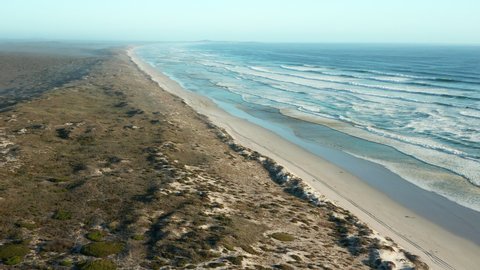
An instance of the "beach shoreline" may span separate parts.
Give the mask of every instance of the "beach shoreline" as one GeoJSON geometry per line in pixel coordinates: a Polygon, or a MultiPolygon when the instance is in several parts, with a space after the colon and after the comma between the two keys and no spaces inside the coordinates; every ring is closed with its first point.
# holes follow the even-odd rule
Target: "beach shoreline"
{"type": "Polygon", "coordinates": [[[245,120],[234,117],[222,110],[207,98],[195,94],[184,89],[175,82],[143,61],[135,55],[134,48],[129,48],[128,54],[134,63],[163,89],[181,98],[190,106],[199,113],[206,116],[216,125],[224,129],[238,144],[256,151],[273,159],[293,174],[301,178],[311,187],[339,206],[350,211],[369,226],[383,236],[389,237],[408,251],[417,255],[433,269],[470,269],[479,265],[480,261],[476,256],[479,250],[479,245],[456,235],[437,225],[396,202],[383,193],[338,167],[267,130],[245,120]]]}

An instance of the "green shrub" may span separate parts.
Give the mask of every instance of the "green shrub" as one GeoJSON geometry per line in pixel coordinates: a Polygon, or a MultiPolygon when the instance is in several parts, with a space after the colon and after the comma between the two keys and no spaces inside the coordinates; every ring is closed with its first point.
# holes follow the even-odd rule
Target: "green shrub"
{"type": "Polygon", "coordinates": [[[66,177],[51,177],[47,179],[49,181],[53,183],[58,183],[67,182],[70,180],[66,177]]]}
{"type": "Polygon", "coordinates": [[[124,249],[124,244],[119,242],[94,242],[96,243],[91,243],[86,245],[82,247],[81,252],[82,254],[90,256],[99,257],[106,257],[110,255],[119,253],[120,252],[124,249]]]}
{"type": "Polygon", "coordinates": [[[289,256],[294,259],[294,260],[298,262],[303,260],[301,258],[301,257],[297,255],[293,254],[289,256]]]}
{"type": "Polygon", "coordinates": [[[280,265],[275,265],[274,267],[275,269],[286,270],[294,270],[294,268],[288,265],[284,264],[278,264],[280,265]]]}
{"type": "Polygon", "coordinates": [[[231,251],[235,251],[235,247],[229,243],[223,243],[223,245],[227,250],[231,251]]]}
{"type": "Polygon", "coordinates": [[[14,265],[20,263],[25,255],[28,254],[29,250],[27,246],[20,244],[5,244],[7,245],[0,246],[0,260],[4,262],[5,264],[10,265],[14,265]]]}
{"type": "Polygon", "coordinates": [[[15,256],[11,257],[4,261],[5,264],[8,265],[14,265],[18,264],[22,262],[23,258],[19,256],[15,256]]]}
{"type": "Polygon", "coordinates": [[[294,236],[291,235],[287,233],[277,232],[279,233],[274,233],[269,236],[277,240],[286,242],[295,240],[294,236]]]}
{"type": "Polygon", "coordinates": [[[232,263],[232,264],[237,265],[242,265],[243,257],[241,256],[232,256],[224,258],[232,263]]]}
{"type": "Polygon", "coordinates": [[[92,241],[98,242],[102,241],[104,237],[104,233],[100,231],[96,230],[91,232],[86,235],[86,238],[92,241]]]}
{"type": "Polygon", "coordinates": [[[101,259],[99,260],[98,260],[87,262],[81,265],[80,266],[80,270],[116,270],[117,268],[116,264],[110,260],[107,260],[101,259]]]}
{"type": "Polygon", "coordinates": [[[139,241],[143,241],[145,239],[144,235],[138,234],[131,237],[133,240],[139,241]]]}
{"type": "Polygon", "coordinates": [[[248,253],[254,255],[258,255],[259,253],[254,249],[250,246],[248,245],[241,245],[241,248],[248,253]]]}
{"type": "Polygon", "coordinates": [[[208,268],[214,268],[221,267],[225,266],[225,263],[221,262],[212,262],[208,264],[207,267],[208,268]]]}
{"type": "Polygon", "coordinates": [[[66,259],[62,261],[59,263],[61,266],[69,267],[73,265],[73,264],[72,260],[68,259],[66,259]]]}
{"type": "Polygon", "coordinates": [[[72,215],[70,212],[62,210],[57,210],[53,216],[54,219],[61,220],[67,220],[71,219],[72,215]]]}

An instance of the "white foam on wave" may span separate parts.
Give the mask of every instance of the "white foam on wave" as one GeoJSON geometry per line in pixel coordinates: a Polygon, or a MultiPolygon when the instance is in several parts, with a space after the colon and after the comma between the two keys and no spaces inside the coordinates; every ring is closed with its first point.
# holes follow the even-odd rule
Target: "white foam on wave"
{"type": "Polygon", "coordinates": [[[464,109],[466,110],[459,111],[459,114],[466,117],[480,119],[480,111],[471,109],[464,109]]]}
{"type": "Polygon", "coordinates": [[[424,76],[420,76],[408,74],[391,72],[387,72],[375,70],[364,70],[367,72],[375,74],[382,75],[390,76],[407,78],[412,79],[420,79],[433,80],[437,79],[436,77],[424,76]]]}
{"type": "Polygon", "coordinates": [[[206,59],[200,58],[202,59],[197,60],[197,63],[203,66],[219,68],[223,68],[222,69],[229,66],[235,66],[234,64],[229,62],[216,60],[206,59]]]}
{"type": "Polygon", "coordinates": [[[246,102],[252,103],[265,106],[272,107],[275,102],[275,108],[279,108],[279,104],[282,108],[287,106],[291,106],[293,99],[280,94],[272,89],[266,89],[260,94],[254,89],[244,87],[240,85],[229,83],[222,82],[218,82],[214,84],[242,97],[242,99],[246,102]]]}
{"type": "Polygon", "coordinates": [[[331,68],[311,65],[296,66],[288,65],[280,65],[280,67],[284,69],[297,71],[308,72],[322,72],[335,71],[335,73],[323,73],[329,75],[342,75],[351,76],[357,78],[366,79],[370,78],[376,80],[396,82],[405,82],[413,80],[411,79],[430,80],[436,80],[436,77],[428,76],[420,76],[402,73],[394,72],[388,72],[366,69],[368,70],[352,70],[344,71],[331,68]],[[381,76],[370,76],[373,74],[379,75],[381,76]]]}
{"type": "Polygon", "coordinates": [[[338,81],[330,81],[326,80],[322,81],[317,81],[304,78],[286,75],[273,73],[269,72],[263,72],[255,70],[249,68],[237,67],[232,68],[228,67],[226,69],[233,72],[243,75],[258,77],[267,79],[279,82],[283,82],[301,85],[316,88],[334,88],[339,86],[338,81]]]}
{"type": "Polygon", "coordinates": [[[460,94],[453,95],[451,91],[448,89],[439,88],[423,87],[417,87],[409,86],[401,87],[397,86],[373,84],[357,82],[349,82],[349,84],[368,88],[373,88],[390,91],[404,92],[418,94],[441,95],[446,95],[454,97],[459,97],[466,98],[469,96],[463,95],[458,95],[460,94]]]}
{"type": "Polygon", "coordinates": [[[372,77],[365,77],[368,79],[376,80],[381,81],[399,83],[410,82],[411,80],[411,79],[403,77],[387,76],[374,76],[372,77]]]}
{"type": "MultiPolygon", "coordinates": [[[[344,109],[338,108],[341,112],[338,119],[356,126],[366,129],[379,135],[441,151],[457,155],[461,155],[466,158],[476,158],[472,151],[467,153],[449,146],[447,142],[458,144],[463,144],[466,148],[470,144],[474,144],[479,141],[480,127],[480,121],[477,125],[469,126],[472,122],[467,122],[448,116],[439,114],[439,112],[433,113],[436,111],[433,106],[425,106],[413,110],[407,107],[398,106],[394,103],[387,103],[355,102],[350,104],[344,109]],[[374,125],[380,118],[382,123],[387,124],[390,131],[386,130],[375,129],[374,125]],[[412,115],[412,113],[427,115],[422,117],[412,117],[402,118],[398,115],[412,115]],[[409,134],[419,134],[420,136],[407,136],[399,135],[400,133],[409,134]],[[442,143],[433,139],[435,137],[446,141],[442,143]],[[421,136],[429,137],[428,139],[421,136]]],[[[315,113],[315,110],[310,111],[315,113]]]]}
{"type": "Polygon", "coordinates": [[[436,150],[443,152],[449,153],[458,156],[466,156],[467,154],[462,151],[446,146],[443,144],[433,141],[434,140],[419,137],[407,136],[394,133],[384,130],[370,126],[366,126],[366,130],[370,131],[372,133],[388,138],[414,145],[421,146],[421,147],[436,150]]]}
{"type": "MultiPolygon", "coordinates": [[[[392,116],[396,113],[405,113],[399,110],[401,106],[395,111],[386,109],[395,107],[397,103],[408,102],[416,102],[419,100],[406,100],[403,98],[399,100],[392,99],[392,92],[383,94],[370,90],[369,87],[374,87],[389,90],[403,91],[403,89],[398,89],[390,86],[386,87],[382,85],[371,85],[353,82],[341,77],[329,76],[313,74],[306,74],[302,73],[298,74],[287,74],[274,70],[270,67],[256,66],[252,66],[247,68],[216,60],[199,61],[199,64],[221,68],[235,72],[241,76],[246,75],[252,76],[258,78],[262,78],[276,82],[276,84],[272,84],[271,87],[290,92],[297,92],[294,87],[286,87],[280,83],[289,83],[309,87],[316,89],[323,89],[328,88],[351,92],[363,96],[364,101],[388,104],[387,106],[378,107],[352,103],[351,108],[361,113],[367,113],[373,115],[388,115],[392,116]],[[360,88],[354,89],[344,84],[351,84],[360,88]]],[[[326,69],[317,67],[303,66],[281,66],[285,68],[302,71],[315,69],[317,71],[321,70],[325,71],[326,69]]],[[[322,100],[322,96],[314,91],[307,91],[318,101],[322,100]]],[[[469,134],[463,134],[462,138],[466,139],[474,138],[469,134]]],[[[278,93],[272,92],[265,92],[269,95],[278,95],[278,93]]],[[[301,105],[296,102],[292,99],[292,105],[301,105]]],[[[232,86],[219,85],[220,87],[227,88],[232,86]]],[[[413,94],[417,93],[417,90],[412,90],[413,94]]],[[[276,100],[270,99],[279,103],[278,97],[276,100]]],[[[423,123],[421,123],[415,127],[422,126],[423,123]]],[[[415,129],[414,125],[408,127],[415,129]]],[[[359,121],[359,119],[354,119],[354,121],[359,121]]],[[[245,89],[241,90],[245,93],[245,89]]],[[[266,95],[262,95],[264,99],[266,95]]],[[[248,94],[255,94],[251,92],[248,94]]]]}
{"type": "MultiPolygon", "coordinates": [[[[379,117],[389,116],[391,121],[402,125],[413,130],[420,131],[419,127],[426,126],[430,127],[428,131],[433,133],[441,131],[449,131],[452,137],[456,137],[473,142],[476,136],[472,128],[468,128],[469,123],[463,122],[465,119],[452,119],[445,117],[441,118],[438,114],[436,117],[433,113],[434,109],[431,104],[425,102],[424,108],[427,108],[431,111],[425,111],[424,115],[429,115],[436,118],[432,119],[414,118],[419,123],[405,123],[405,120],[398,120],[398,115],[408,115],[412,113],[411,106],[406,106],[402,103],[410,101],[393,99],[386,94],[372,94],[368,91],[362,91],[336,85],[334,89],[351,92],[363,96],[362,98],[365,102],[361,103],[350,100],[350,108],[358,112],[362,115],[367,115],[379,117]],[[381,103],[383,106],[376,106],[381,103]],[[377,104],[367,104],[371,102],[377,104]]],[[[266,73],[269,69],[262,67],[245,68],[240,67],[232,68],[233,71],[252,76],[251,80],[256,80],[253,78],[261,78],[277,82],[293,83],[297,85],[310,87],[319,90],[307,89],[302,89],[302,92],[306,92],[317,101],[324,100],[324,95],[335,96],[340,96],[339,92],[334,95],[324,88],[332,85],[329,83],[324,83],[296,77],[290,77],[274,73],[266,73]]],[[[456,152],[450,148],[446,147],[432,147],[430,148],[439,150],[443,149],[448,152],[456,154],[456,152]]],[[[286,91],[295,92],[296,87],[284,87],[272,86],[275,88],[279,88],[286,91]]],[[[292,105],[300,105],[293,99],[291,99],[292,105]]],[[[411,101],[411,105],[415,105],[415,101],[411,101]]],[[[423,129],[423,134],[428,130],[423,129]]],[[[330,113],[333,113],[330,109],[330,113]]]]}
{"type": "MultiPolygon", "coordinates": [[[[296,93],[309,93],[303,89],[300,90],[300,89],[293,87],[289,87],[285,85],[276,83],[270,83],[269,86],[270,87],[283,91],[287,92],[296,93]]],[[[265,83],[262,81],[256,80],[252,80],[255,81],[265,83]]]]}
{"type": "Polygon", "coordinates": [[[233,69],[230,71],[239,72],[243,72],[251,75],[264,77],[268,78],[269,76],[273,79],[280,80],[287,82],[290,81],[295,82],[295,79],[303,79],[310,80],[310,82],[304,81],[305,85],[312,86],[312,80],[333,83],[351,85],[361,87],[378,89],[388,91],[404,92],[414,94],[426,94],[435,96],[438,95],[445,95],[455,97],[468,98],[468,90],[467,92],[460,90],[453,92],[449,89],[438,87],[417,86],[405,85],[393,85],[391,84],[385,85],[365,82],[363,79],[347,78],[340,76],[332,76],[321,74],[312,74],[293,72],[288,73],[276,71],[265,67],[250,67],[249,69],[259,73],[253,74],[246,69],[239,68],[233,69]]]}
{"type": "Polygon", "coordinates": [[[473,144],[480,142],[480,118],[475,118],[459,117],[456,110],[451,110],[450,112],[446,112],[424,106],[426,107],[417,108],[418,111],[428,115],[426,118],[412,118],[406,126],[406,128],[411,128],[416,133],[433,134],[451,141],[453,140],[457,143],[461,143],[461,141],[466,141],[473,144]]]}
{"type": "MultiPolygon", "coordinates": [[[[392,146],[398,150],[406,154],[417,158],[429,164],[445,168],[465,177],[474,184],[480,186],[480,170],[465,170],[463,166],[467,165],[471,168],[480,165],[477,161],[471,160],[464,158],[467,154],[461,151],[426,138],[401,135],[374,127],[367,122],[340,115],[339,119],[346,121],[369,132],[368,134],[363,134],[362,138],[373,141],[392,146]],[[378,135],[378,138],[372,138],[372,134],[378,135]]],[[[306,112],[312,114],[322,114],[322,118],[326,116],[317,103],[309,103],[295,99],[294,97],[284,97],[273,92],[267,91],[259,95],[257,91],[249,91],[245,89],[242,91],[234,91],[239,94],[248,94],[256,97],[256,104],[261,99],[287,105],[293,105],[306,112]]],[[[381,109],[360,104],[356,104],[352,108],[363,113],[368,110],[373,114],[388,114],[393,115],[398,112],[388,107],[383,111],[381,109]],[[357,109],[358,105],[362,107],[357,109]]],[[[262,105],[272,106],[272,103],[263,103],[262,105]]],[[[353,135],[358,136],[358,131],[353,131],[353,135]]]]}
{"type": "MultiPolygon", "coordinates": [[[[408,138],[393,138],[396,136],[389,134],[390,137],[385,137],[380,134],[373,134],[369,131],[348,125],[335,125],[335,129],[350,135],[366,140],[390,146],[403,153],[429,164],[446,169],[456,174],[463,176],[472,184],[480,187],[480,162],[459,156],[452,153],[444,152],[434,147],[440,148],[442,146],[436,146],[430,142],[426,143],[422,143],[416,139],[408,138]],[[419,145],[413,143],[415,142],[419,145]]],[[[305,117],[304,112],[286,110],[287,114],[292,117],[297,118],[305,117]]],[[[309,114],[310,118],[313,114],[309,114]]],[[[376,133],[380,133],[378,129],[376,133]]]]}
{"type": "Polygon", "coordinates": [[[235,84],[224,82],[216,82],[212,81],[213,84],[219,87],[229,90],[233,90],[238,88],[239,86],[235,84]]]}
{"type": "Polygon", "coordinates": [[[464,186],[461,179],[459,179],[453,183],[451,177],[447,175],[432,171],[426,171],[411,164],[400,163],[396,162],[388,162],[382,159],[377,159],[362,155],[346,151],[349,154],[358,158],[366,160],[383,166],[392,172],[400,176],[404,179],[412,183],[425,190],[432,191],[460,205],[480,212],[480,196],[476,191],[464,186]],[[449,189],[444,187],[449,186],[449,189]]]}
{"type": "Polygon", "coordinates": [[[445,187],[454,184],[451,182],[456,176],[451,174],[443,173],[436,171],[426,171],[418,168],[414,168],[410,165],[406,164],[397,164],[383,160],[379,160],[366,156],[362,156],[352,153],[356,156],[382,165],[401,176],[406,180],[422,188],[439,194],[462,205],[478,211],[480,211],[480,191],[478,188],[480,185],[480,162],[463,158],[447,153],[440,152],[436,150],[406,143],[389,138],[380,136],[354,126],[335,121],[330,118],[324,119],[322,115],[317,115],[313,116],[312,113],[308,113],[290,109],[282,109],[282,114],[307,121],[318,123],[352,136],[369,141],[386,145],[428,164],[446,169],[459,175],[457,180],[451,189],[445,189],[445,187]],[[472,184],[477,187],[470,186],[464,179],[466,179],[472,184]],[[463,190],[468,193],[462,193],[463,190]]]}
{"type": "Polygon", "coordinates": [[[263,67],[255,66],[250,66],[250,69],[258,71],[263,72],[269,73],[270,71],[267,69],[263,67]]]}
{"type": "Polygon", "coordinates": [[[350,124],[357,127],[361,127],[367,125],[369,124],[365,122],[360,120],[354,119],[350,117],[346,116],[339,116],[339,119],[342,121],[350,124]]]}
{"type": "MultiPolygon", "coordinates": [[[[251,77],[244,77],[250,80],[264,82],[263,80],[259,80],[259,78],[268,80],[274,83],[280,82],[290,84],[307,87],[313,89],[302,89],[302,92],[307,92],[316,97],[315,93],[321,92],[325,94],[332,94],[327,91],[341,91],[351,93],[360,98],[364,101],[381,103],[394,105],[395,104],[403,104],[407,105],[406,103],[416,104],[421,103],[429,105],[433,102],[430,100],[423,100],[414,92],[386,92],[384,91],[380,92],[364,86],[358,86],[352,87],[338,81],[326,80],[322,81],[305,79],[306,78],[286,76],[281,74],[260,72],[258,67],[256,68],[258,72],[245,69],[241,70],[237,69],[231,69],[231,71],[250,76],[251,77]]],[[[434,99],[436,103],[441,103],[440,97],[431,97],[428,99],[434,99]]],[[[288,87],[291,91],[295,91],[296,87],[288,87]]],[[[453,104],[445,104],[448,106],[456,106],[453,104]]]]}
{"type": "Polygon", "coordinates": [[[281,68],[289,70],[304,71],[312,71],[319,72],[332,70],[332,69],[324,67],[320,67],[309,65],[296,66],[286,65],[280,65],[281,68]]]}

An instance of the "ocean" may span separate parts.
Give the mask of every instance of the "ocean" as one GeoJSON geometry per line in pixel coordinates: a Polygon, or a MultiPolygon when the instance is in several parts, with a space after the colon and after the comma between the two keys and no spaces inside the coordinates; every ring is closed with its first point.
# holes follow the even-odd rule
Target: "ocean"
{"type": "Polygon", "coordinates": [[[349,156],[378,164],[416,186],[440,195],[463,206],[480,212],[480,47],[470,46],[342,44],[287,44],[208,42],[189,43],[165,43],[143,46],[137,50],[138,55],[148,63],[176,81],[187,90],[206,96],[227,112],[262,126],[351,172],[369,177],[349,156]]]}

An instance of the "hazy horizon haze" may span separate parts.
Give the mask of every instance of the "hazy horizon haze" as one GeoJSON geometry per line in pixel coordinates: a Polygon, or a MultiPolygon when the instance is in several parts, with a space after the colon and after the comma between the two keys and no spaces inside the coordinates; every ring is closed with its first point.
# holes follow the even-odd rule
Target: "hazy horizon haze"
{"type": "Polygon", "coordinates": [[[195,1],[191,0],[167,1],[146,0],[140,1],[117,0],[95,1],[91,0],[73,1],[47,0],[43,1],[20,0],[3,3],[0,13],[0,39],[80,40],[119,41],[184,41],[207,40],[275,42],[380,43],[430,43],[453,44],[480,44],[479,18],[480,2],[471,0],[417,1],[410,0],[396,1],[364,0],[321,1],[305,0],[280,2],[271,0],[259,1],[223,1],[217,0],[195,1]]]}

